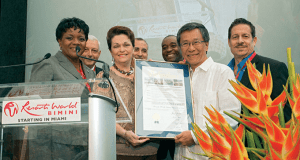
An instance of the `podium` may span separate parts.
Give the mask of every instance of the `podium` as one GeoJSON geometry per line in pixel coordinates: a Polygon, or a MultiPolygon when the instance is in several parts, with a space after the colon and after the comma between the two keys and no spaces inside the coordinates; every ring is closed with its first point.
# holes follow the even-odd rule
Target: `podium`
{"type": "Polygon", "coordinates": [[[0,85],[1,129],[1,144],[0,159],[7,160],[23,159],[36,160],[63,160],[100,159],[116,159],[116,123],[121,122],[130,122],[132,117],[120,117],[120,121],[116,120],[116,112],[117,108],[113,89],[106,79],[91,79],[89,80],[63,81],[40,82],[11,84],[0,85]]]}

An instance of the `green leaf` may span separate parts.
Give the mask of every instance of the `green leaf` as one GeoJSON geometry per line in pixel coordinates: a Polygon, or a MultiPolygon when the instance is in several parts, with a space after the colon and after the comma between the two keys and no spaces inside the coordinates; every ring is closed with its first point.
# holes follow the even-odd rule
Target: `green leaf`
{"type": "Polygon", "coordinates": [[[266,156],[267,150],[263,149],[251,148],[246,147],[247,152],[254,152],[264,157],[266,156]]]}
{"type": "MultiPolygon", "coordinates": [[[[246,134],[248,145],[248,146],[252,148],[256,148],[253,136],[253,134],[249,131],[247,129],[246,134]]],[[[251,152],[248,152],[249,156],[249,157],[251,160],[255,160],[258,159],[256,155],[251,152]]]]}
{"type": "Polygon", "coordinates": [[[245,116],[250,116],[250,113],[248,109],[242,104],[242,108],[243,114],[247,115],[245,116]]]}
{"type": "Polygon", "coordinates": [[[279,117],[279,122],[282,128],[285,128],[285,122],[283,110],[282,104],[281,102],[278,106],[279,112],[278,119],[279,117]]]}
{"type": "Polygon", "coordinates": [[[253,139],[254,137],[255,144],[257,148],[262,149],[263,148],[261,144],[261,141],[263,141],[263,139],[259,139],[258,135],[256,133],[252,133],[253,135],[253,139]]]}

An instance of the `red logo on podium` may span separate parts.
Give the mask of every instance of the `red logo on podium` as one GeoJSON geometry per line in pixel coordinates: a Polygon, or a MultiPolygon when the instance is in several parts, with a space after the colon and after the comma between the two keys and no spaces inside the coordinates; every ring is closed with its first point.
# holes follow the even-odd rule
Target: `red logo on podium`
{"type": "Polygon", "coordinates": [[[4,108],[4,112],[6,116],[8,116],[12,117],[16,114],[17,114],[19,109],[18,105],[14,102],[10,102],[6,104],[4,108]],[[6,113],[9,112],[9,115],[6,113]]]}

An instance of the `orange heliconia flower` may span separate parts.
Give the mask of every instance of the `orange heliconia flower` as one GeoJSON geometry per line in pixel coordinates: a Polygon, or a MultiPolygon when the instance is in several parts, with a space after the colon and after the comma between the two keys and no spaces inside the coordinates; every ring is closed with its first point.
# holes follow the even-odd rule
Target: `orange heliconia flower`
{"type": "MultiPolygon", "coordinates": [[[[298,73],[297,75],[296,82],[292,84],[293,92],[292,90],[292,95],[287,94],[288,99],[292,109],[293,113],[298,120],[300,120],[300,77],[298,73]]],[[[285,91],[286,92],[287,92],[286,88],[285,91]]]]}
{"type": "Polygon", "coordinates": [[[283,107],[284,106],[286,101],[286,93],[284,90],[277,98],[273,100],[270,98],[271,92],[272,94],[273,84],[272,78],[271,74],[269,65],[267,73],[265,71],[265,67],[263,67],[263,74],[262,74],[257,70],[255,68],[251,63],[252,62],[248,61],[246,63],[250,82],[255,90],[255,91],[249,89],[242,84],[241,83],[237,83],[231,80],[229,81],[231,85],[232,85],[236,92],[231,91],[231,93],[235,95],[241,102],[247,108],[254,113],[271,117],[277,114],[278,114],[278,106],[281,102],[283,107]]]}
{"type": "Polygon", "coordinates": [[[243,127],[244,126],[240,125],[239,129],[234,132],[223,116],[212,106],[213,110],[210,109],[206,107],[205,108],[209,115],[211,119],[207,117],[206,117],[208,120],[216,130],[216,131],[212,129],[208,126],[207,127],[210,138],[195,124],[193,124],[194,129],[193,131],[198,140],[200,146],[206,155],[207,156],[211,158],[220,159],[225,159],[227,160],[234,159],[249,160],[248,156],[247,151],[241,139],[243,132],[243,127]]]}
{"type": "MultiPolygon", "coordinates": [[[[205,153],[210,159],[238,160],[247,160],[253,156],[257,157],[261,160],[300,160],[300,76],[298,74],[295,80],[292,84],[292,90],[290,94],[287,90],[285,85],[283,92],[278,97],[273,100],[270,97],[273,87],[272,78],[269,65],[266,73],[265,66],[262,75],[248,60],[247,65],[249,79],[254,89],[253,91],[242,84],[233,81],[229,81],[236,92],[231,91],[252,114],[248,115],[237,113],[237,116],[224,112],[227,115],[240,123],[240,124],[236,131],[233,131],[231,127],[220,113],[211,105],[212,109],[205,107],[209,117],[204,116],[215,129],[210,128],[207,124],[208,135],[204,132],[195,124],[193,124],[194,129],[193,131],[196,136],[201,147],[205,153]],[[263,144],[258,140],[255,142],[251,142],[259,145],[264,144],[263,149],[250,148],[246,148],[242,141],[246,128],[262,138],[263,144]],[[289,122],[285,123],[282,111],[279,111],[279,105],[284,106],[287,98],[292,108],[292,118],[289,122]],[[248,152],[251,157],[248,158],[248,152]]],[[[248,142],[249,138],[251,135],[246,137],[248,142]]]]}
{"type": "Polygon", "coordinates": [[[203,151],[206,155],[206,156],[211,157],[213,157],[213,154],[211,153],[212,149],[212,141],[208,135],[202,130],[199,127],[199,126],[193,123],[192,124],[193,128],[192,130],[197,139],[199,144],[203,151]]]}

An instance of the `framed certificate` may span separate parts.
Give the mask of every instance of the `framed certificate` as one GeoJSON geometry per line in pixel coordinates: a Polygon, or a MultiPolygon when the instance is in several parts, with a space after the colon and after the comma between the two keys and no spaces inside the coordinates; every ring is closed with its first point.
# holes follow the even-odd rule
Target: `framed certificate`
{"type": "Polygon", "coordinates": [[[191,129],[191,122],[194,122],[190,77],[188,65],[175,63],[151,61],[135,60],[135,111],[136,115],[135,122],[135,132],[139,137],[160,138],[172,138],[184,131],[191,129]]]}

